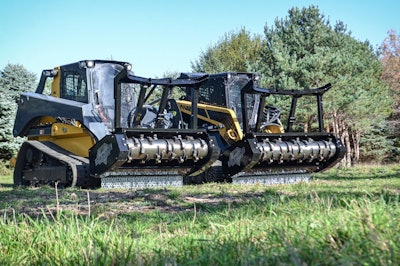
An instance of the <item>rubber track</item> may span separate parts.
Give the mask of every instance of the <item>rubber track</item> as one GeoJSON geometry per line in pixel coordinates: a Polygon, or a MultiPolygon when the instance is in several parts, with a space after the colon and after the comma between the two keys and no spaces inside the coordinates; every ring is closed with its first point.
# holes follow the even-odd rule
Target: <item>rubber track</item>
{"type": "Polygon", "coordinates": [[[29,145],[39,150],[49,156],[69,166],[72,172],[72,182],[71,187],[77,186],[78,176],[78,166],[83,166],[84,168],[89,167],[89,160],[83,157],[77,156],[72,154],[51,142],[45,141],[46,142],[34,141],[26,141],[29,145]]]}

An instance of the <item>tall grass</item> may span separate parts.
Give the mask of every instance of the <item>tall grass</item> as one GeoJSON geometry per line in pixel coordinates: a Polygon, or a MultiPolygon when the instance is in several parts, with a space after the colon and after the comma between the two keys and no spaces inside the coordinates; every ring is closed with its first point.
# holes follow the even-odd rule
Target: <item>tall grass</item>
{"type": "Polygon", "coordinates": [[[12,174],[13,170],[11,166],[10,167],[10,162],[5,161],[1,160],[0,161],[0,176],[7,176],[12,174]]]}
{"type": "MultiPolygon", "coordinates": [[[[345,179],[348,172],[340,170],[317,176],[317,180],[307,183],[266,187],[260,185],[242,186],[219,184],[166,189],[162,192],[169,203],[181,207],[173,210],[151,209],[140,212],[121,210],[114,216],[102,215],[112,208],[116,213],[118,207],[126,207],[126,202],[115,202],[111,205],[105,205],[101,213],[93,205],[90,215],[88,211],[77,214],[69,211],[42,209],[42,213],[34,218],[9,206],[3,212],[0,223],[0,265],[60,265],[277,265],[308,265],[312,264],[333,265],[400,265],[400,183],[398,167],[381,171],[370,169],[367,174],[362,170],[345,179]],[[371,171],[378,174],[371,176],[371,171]]],[[[124,200],[142,202],[148,195],[159,191],[146,190],[131,199],[124,200]]],[[[86,191],[74,190],[71,192],[85,195],[86,191]]],[[[37,195],[43,195],[44,191],[38,188],[37,195]]],[[[60,204],[65,200],[61,194],[60,204]]],[[[108,193],[102,190],[95,193],[108,193]]]]}
{"type": "Polygon", "coordinates": [[[300,201],[292,199],[282,201],[279,197],[274,199],[280,204],[268,204],[251,203],[246,207],[219,206],[205,210],[201,208],[196,214],[191,212],[178,214],[154,213],[125,215],[112,220],[94,219],[63,214],[56,220],[43,217],[35,219],[28,217],[7,218],[0,223],[0,241],[1,251],[0,264],[5,265],[20,265],[55,264],[78,265],[175,264],[183,265],[192,264],[220,265],[245,264],[273,264],[284,263],[300,265],[309,264],[351,264],[358,263],[376,265],[398,265],[400,258],[399,211],[397,198],[390,204],[384,199],[343,200],[338,204],[329,199],[316,199],[311,197],[300,201]]]}

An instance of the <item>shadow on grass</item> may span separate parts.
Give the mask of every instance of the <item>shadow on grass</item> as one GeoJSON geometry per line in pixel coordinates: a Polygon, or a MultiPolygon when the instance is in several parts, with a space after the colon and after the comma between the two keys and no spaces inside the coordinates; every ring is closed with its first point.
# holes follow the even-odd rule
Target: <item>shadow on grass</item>
{"type": "Polygon", "coordinates": [[[0,188],[12,188],[14,185],[13,184],[5,183],[0,182],[0,188]]]}
{"type": "MultiPolygon", "coordinates": [[[[61,209],[83,217],[90,215],[94,218],[111,219],[117,218],[125,221],[134,228],[138,221],[154,225],[153,230],[167,229],[172,235],[175,230],[183,233],[170,240],[173,245],[175,240],[177,245],[170,251],[153,250],[153,259],[160,264],[187,264],[188,260],[195,264],[205,265],[258,264],[262,265],[291,264],[295,265],[312,264],[338,265],[342,263],[341,256],[323,236],[320,240],[300,232],[297,238],[290,239],[291,233],[280,231],[279,226],[261,229],[267,233],[243,235],[247,228],[237,228],[242,237],[235,237],[235,232],[231,232],[232,238],[225,239],[223,234],[217,241],[198,239],[193,239],[190,243],[178,240],[185,237],[183,227],[188,224],[194,224],[195,229],[209,228],[214,219],[223,226],[230,223],[231,219],[251,219],[258,216],[265,217],[270,209],[279,218],[280,212],[286,217],[290,214],[295,220],[300,212],[304,214],[312,212],[314,208],[350,208],[354,201],[370,201],[383,200],[388,204],[399,203],[400,182],[393,180],[399,172],[391,169],[395,172],[354,173],[324,173],[314,181],[298,184],[270,186],[254,185],[241,187],[236,185],[224,184],[210,184],[180,188],[152,189],[118,191],[112,190],[56,189],[52,187],[30,188],[19,187],[0,191],[0,216],[24,213],[32,217],[54,216],[61,209]],[[366,182],[361,188],[357,186],[366,182]],[[387,183],[384,179],[391,179],[387,183]]],[[[352,259],[347,264],[359,264],[359,260],[366,257],[357,258],[351,249],[347,257],[352,259]]],[[[382,254],[381,250],[375,250],[375,254],[382,254]]],[[[341,237],[346,244],[347,237],[341,237]]],[[[371,260],[370,265],[378,264],[371,260]]]]}
{"type": "Polygon", "coordinates": [[[344,180],[367,179],[381,179],[400,178],[400,166],[396,166],[388,167],[380,166],[382,167],[362,167],[342,168],[338,168],[332,169],[326,172],[314,174],[314,177],[318,179],[335,180],[344,180]]]}
{"type": "Polygon", "coordinates": [[[36,217],[43,215],[43,210],[51,215],[61,210],[80,215],[86,215],[110,217],[120,215],[134,219],[142,219],[144,214],[156,212],[160,213],[171,214],[199,211],[210,214],[216,214],[231,209],[247,208],[249,205],[258,207],[291,204],[310,204],[329,201],[332,206],[344,206],[348,201],[363,199],[383,199],[387,202],[399,202],[400,182],[386,183],[382,180],[398,178],[400,174],[400,167],[387,169],[369,169],[365,172],[352,170],[346,171],[335,169],[327,173],[319,174],[311,182],[298,184],[273,186],[249,185],[244,188],[229,184],[209,184],[179,188],[128,190],[121,191],[113,190],[86,190],[77,188],[57,189],[50,187],[33,188],[29,187],[19,187],[11,189],[13,185],[8,183],[0,183],[0,216],[10,207],[18,213],[22,213],[36,217]]]}
{"type": "MultiPolygon", "coordinates": [[[[274,207],[274,214],[279,216],[279,209],[284,209],[283,214],[287,216],[293,202],[297,202],[297,209],[301,209],[301,202],[305,201],[317,204],[327,198],[333,198],[332,208],[340,204],[346,206],[347,200],[369,197],[380,197],[379,193],[366,193],[358,192],[333,194],[326,190],[314,191],[312,186],[306,191],[307,184],[298,184],[302,193],[288,193],[285,186],[268,187],[262,190],[208,195],[204,193],[196,195],[192,193],[186,195],[184,191],[165,189],[151,189],[123,192],[113,191],[66,189],[58,191],[62,208],[70,204],[78,204],[81,211],[80,216],[88,215],[85,205],[85,196],[89,193],[92,204],[92,216],[97,206],[103,212],[95,215],[102,215],[110,211],[119,212],[118,218],[126,221],[121,225],[126,226],[122,233],[127,234],[130,230],[135,232],[137,226],[147,223],[154,227],[140,233],[146,238],[146,234],[160,230],[160,237],[155,233],[155,241],[164,241],[165,246],[161,248],[156,247],[143,255],[147,262],[143,265],[265,265],[303,265],[310,264],[339,265],[343,263],[339,252],[344,252],[343,258],[347,258],[347,264],[360,264],[360,260],[372,265],[380,265],[373,261],[368,261],[371,256],[357,257],[351,249],[344,249],[337,252],[330,242],[325,240],[325,235],[337,237],[347,245],[353,245],[355,251],[367,241],[372,242],[368,238],[357,246],[357,239],[351,242],[343,230],[344,236],[339,233],[320,232],[312,237],[304,231],[294,232],[297,227],[291,227],[288,233],[277,224],[270,227],[260,224],[260,229],[254,226],[239,228],[242,223],[238,223],[237,231],[225,231],[218,233],[218,229],[210,228],[215,224],[222,227],[230,224],[233,219],[250,219],[264,215],[265,209],[262,205],[270,205],[274,207]],[[196,234],[191,238],[191,230],[212,234],[215,238],[198,238],[196,234]],[[139,210],[131,209],[137,202],[145,202],[139,210]],[[209,215],[220,216],[214,224],[214,218],[209,215]],[[162,236],[171,236],[166,243],[162,236]],[[70,195],[78,195],[76,200],[71,199],[70,195]],[[194,227],[186,232],[190,224],[194,227]],[[148,207],[146,212],[144,206],[148,207]]],[[[22,188],[0,192],[0,203],[5,196],[15,195],[15,199],[9,197],[10,203],[17,199],[20,206],[34,204],[43,209],[46,205],[55,205],[55,188],[45,187],[40,189],[22,188]]],[[[138,237],[137,244],[129,245],[127,253],[118,246],[117,252],[122,252],[122,264],[137,264],[136,256],[132,256],[132,263],[127,263],[126,257],[138,251],[145,241],[138,237]]],[[[14,207],[3,210],[10,216],[23,210],[29,215],[38,217],[45,215],[14,207]]],[[[108,256],[113,256],[111,265],[116,263],[112,245],[105,245],[111,253],[104,252],[104,261],[108,261],[108,256]]],[[[100,232],[95,238],[103,241],[104,238],[100,232]]],[[[382,251],[375,248],[375,253],[382,257],[382,251]]],[[[111,226],[103,229],[109,233],[111,226]]],[[[362,253],[369,254],[370,248],[362,253]]],[[[54,219],[48,219],[50,224],[54,219]]],[[[136,238],[136,232],[131,235],[136,238]]],[[[109,239],[106,235],[105,242],[109,239]]],[[[295,213],[292,218],[296,219],[295,213]]]]}

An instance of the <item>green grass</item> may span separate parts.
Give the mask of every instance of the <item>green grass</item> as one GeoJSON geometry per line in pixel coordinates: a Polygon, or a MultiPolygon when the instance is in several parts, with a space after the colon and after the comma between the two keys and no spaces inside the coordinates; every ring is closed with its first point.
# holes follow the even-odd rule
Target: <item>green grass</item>
{"type": "Polygon", "coordinates": [[[8,185],[8,187],[12,185],[13,181],[11,176],[9,175],[0,175],[0,185],[3,186],[7,187],[8,185]]]}
{"type": "Polygon", "coordinates": [[[278,185],[274,186],[215,184],[177,188],[122,191],[67,189],[57,191],[53,188],[11,188],[11,176],[0,178],[0,265],[41,265],[45,264],[88,265],[288,265],[400,265],[400,166],[383,167],[362,167],[347,169],[334,169],[326,173],[316,175],[311,182],[292,185],[278,185]]]}

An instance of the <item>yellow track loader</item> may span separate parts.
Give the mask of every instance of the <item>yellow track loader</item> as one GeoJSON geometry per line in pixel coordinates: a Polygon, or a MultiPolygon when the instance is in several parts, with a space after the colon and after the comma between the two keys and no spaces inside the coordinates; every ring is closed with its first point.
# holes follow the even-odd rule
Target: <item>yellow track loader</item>
{"type": "Polygon", "coordinates": [[[178,78],[151,79],[135,76],[129,63],[116,61],[94,60],[86,60],[43,71],[36,92],[27,92],[21,94],[13,131],[15,136],[27,137],[27,141],[23,143],[18,154],[14,174],[14,185],[36,185],[57,183],[62,186],[118,188],[135,188],[169,186],[217,181],[256,182],[273,179],[272,174],[282,177],[319,171],[332,166],[343,157],[344,149],[339,139],[323,130],[322,107],[322,95],[331,85],[311,90],[291,91],[278,91],[258,87],[257,75],[249,73],[225,73],[213,74],[195,73],[183,74],[178,78]],[[290,130],[298,97],[316,95],[319,118],[319,133],[295,133],[290,130]],[[278,109],[266,107],[266,98],[274,94],[290,95],[293,99],[290,117],[286,131],[280,122],[278,109]],[[175,89],[186,92],[179,101],[170,96],[175,89]],[[52,80],[50,88],[45,84],[48,79],[52,80]]]}
{"type": "MultiPolygon", "coordinates": [[[[334,165],[344,157],[345,149],[340,139],[336,138],[332,133],[326,133],[324,127],[322,99],[323,94],[331,88],[331,83],[319,88],[296,90],[280,90],[258,87],[259,75],[251,73],[219,73],[210,75],[207,81],[200,86],[198,93],[197,113],[199,128],[208,129],[208,134],[215,137],[221,152],[218,163],[199,176],[187,176],[188,183],[226,180],[238,183],[263,183],[267,184],[296,182],[310,179],[310,173],[324,170],[334,165]],[[315,99],[316,116],[318,125],[315,132],[293,132],[293,125],[296,120],[296,111],[298,100],[304,97],[311,97],[315,99]],[[280,119],[280,110],[270,105],[268,101],[272,96],[284,96],[291,99],[290,108],[288,107],[287,122],[284,126],[280,119]]],[[[190,116],[193,99],[188,90],[186,95],[177,102],[185,120],[190,116]]],[[[180,77],[187,78],[184,74],[180,77]]]]}

